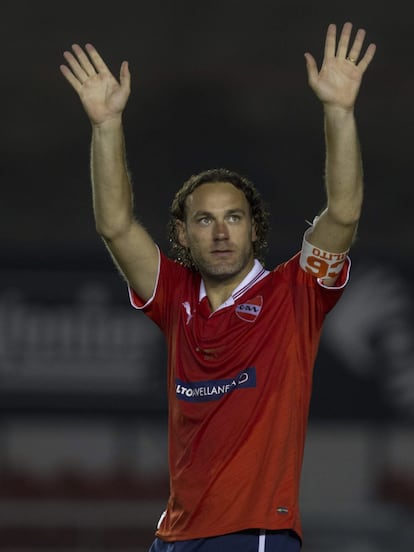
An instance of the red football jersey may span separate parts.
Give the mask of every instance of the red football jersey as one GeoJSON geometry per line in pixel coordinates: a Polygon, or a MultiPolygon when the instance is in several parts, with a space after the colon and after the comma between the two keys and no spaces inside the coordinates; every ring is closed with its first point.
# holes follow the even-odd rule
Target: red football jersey
{"type": "Polygon", "coordinates": [[[348,259],[335,287],[325,287],[299,266],[299,254],[269,273],[256,261],[252,271],[218,310],[211,312],[200,275],[185,268],[161,254],[158,280],[153,297],[144,306],[136,294],[130,289],[131,302],[158,324],[166,336],[168,348],[169,442],[170,495],[166,511],[162,517],[157,533],[160,538],[169,541],[208,537],[252,528],[291,529],[301,536],[298,496],[314,365],[323,319],[339,298],[348,275],[349,263],[348,259]]]}

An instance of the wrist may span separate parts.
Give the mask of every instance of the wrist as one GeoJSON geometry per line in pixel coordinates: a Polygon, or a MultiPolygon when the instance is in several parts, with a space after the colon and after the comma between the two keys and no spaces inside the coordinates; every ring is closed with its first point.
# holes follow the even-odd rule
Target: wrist
{"type": "Polygon", "coordinates": [[[345,107],[341,105],[335,104],[324,103],[323,106],[325,116],[329,118],[354,118],[354,107],[353,105],[345,107]]]}
{"type": "Polygon", "coordinates": [[[119,128],[122,128],[122,114],[118,114],[99,122],[91,122],[93,131],[98,133],[105,132],[110,132],[115,130],[119,130],[119,128]]]}

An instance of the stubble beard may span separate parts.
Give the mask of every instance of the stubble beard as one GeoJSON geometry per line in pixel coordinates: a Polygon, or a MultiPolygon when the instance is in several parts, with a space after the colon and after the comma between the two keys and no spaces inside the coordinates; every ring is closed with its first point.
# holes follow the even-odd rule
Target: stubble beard
{"type": "Polygon", "coordinates": [[[218,262],[211,262],[203,257],[204,256],[192,253],[193,262],[204,279],[208,279],[212,281],[220,282],[224,282],[235,277],[243,271],[253,259],[253,249],[249,248],[241,252],[235,260],[231,261],[227,261],[223,260],[218,262]]]}

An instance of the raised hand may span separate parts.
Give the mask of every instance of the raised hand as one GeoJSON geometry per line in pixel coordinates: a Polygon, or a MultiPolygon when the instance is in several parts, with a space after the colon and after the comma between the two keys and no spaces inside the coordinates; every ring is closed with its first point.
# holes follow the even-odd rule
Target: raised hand
{"type": "Polygon", "coordinates": [[[78,94],[85,110],[92,124],[99,125],[121,116],[127,102],[130,91],[130,74],[127,61],[123,62],[120,69],[120,78],[119,82],[114,77],[97,51],[91,44],[86,44],[85,50],[75,43],[72,47],[73,53],[65,50],[64,55],[67,65],[61,64],[60,69],[66,79],[78,94]]]}
{"type": "Polygon", "coordinates": [[[361,52],[366,33],[364,29],[359,29],[351,46],[350,39],[352,28],[352,24],[348,22],[344,24],[338,43],[336,45],[336,26],[332,23],[328,28],[326,38],[323,62],[319,72],[313,56],[309,53],[305,54],[309,85],[323,104],[340,107],[347,110],[352,109],[355,103],[364,73],[368,67],[374,56],[376,48],[375,44],[370,44],[361,58],[361,52]]]}

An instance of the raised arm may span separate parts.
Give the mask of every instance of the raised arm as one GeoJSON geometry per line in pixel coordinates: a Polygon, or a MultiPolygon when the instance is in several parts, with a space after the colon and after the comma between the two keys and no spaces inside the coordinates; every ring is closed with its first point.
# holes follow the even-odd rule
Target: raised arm
{"type": "Polygon", "coordinates": [[[366,30],[359,29],[352,44],[350,42],[352,23],[345,23],[337,44],[336,35],[336,26],[332,24],[328,27],[323,61],[320,71],[312,54],[305,54],[309,84],[324,106],[324,114],[326,149],[326,182],[327,206],[314,225],[308,239],[315,246],[329,252],[338,253],[348,250],[354,238],[361,212],[363,197],[363,174],[361,157],[354,111],[354,107],[363,75],[374,56],[376,48],[374,44],[370,44],[363,55],[361,55],[366,30]]]}
{"type": "Polygon", "coordinates": [[[94,47],[88,43],[83,50],[79,45],[72,45],[72,52],[66,51],[64,55],[67,65],[63,64],[60,68],[64,76],[78,94],[92,125],[91,168],[94,213],[97,231],[102,237],[120,270],[131,285],[144,301],[151,297],[155,284],[158,266],[158,251],[153,241],[144,228],[135,220],[133,212],[133,195],[126,163],[122,115],[130,93],[130,75],[128,65],[124,60],[121,66],[119,83],[114,77],[94,47]]]}

